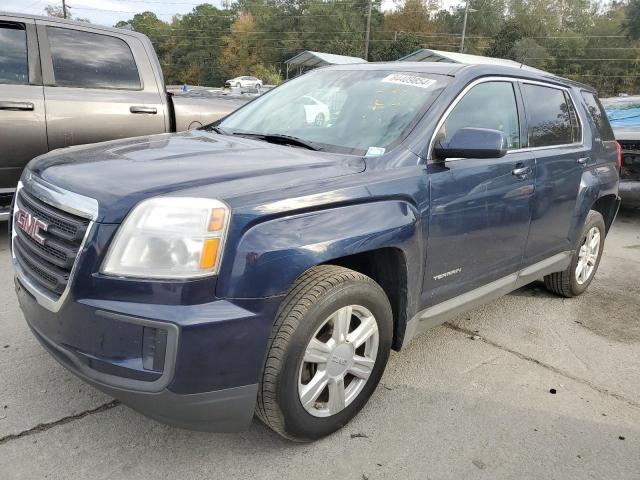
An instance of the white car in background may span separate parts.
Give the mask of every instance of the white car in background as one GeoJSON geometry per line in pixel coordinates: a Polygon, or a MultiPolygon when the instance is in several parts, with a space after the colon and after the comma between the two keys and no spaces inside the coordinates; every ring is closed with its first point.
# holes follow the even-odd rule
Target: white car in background
{"type": "Polygon", "coordinates": [[[255,77],[249,76],[240,76],[229,80],[225,81],[225,87],[246,88],[255,89],[259,91],[263,88],[263,81],[255,77]]]}
{"type": "Polygon", "coordinates": [[[313,124],[317,126],[323,126],[330,118],[330,113],[328,105],[308,95],[302,96],[302,103],[304,107],[307,124],[313,124]]]}

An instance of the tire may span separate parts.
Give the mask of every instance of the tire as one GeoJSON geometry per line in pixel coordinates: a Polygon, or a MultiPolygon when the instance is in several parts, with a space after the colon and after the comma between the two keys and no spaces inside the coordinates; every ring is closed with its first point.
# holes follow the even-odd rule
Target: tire
{"type": "Polygon", "coordinates": [[[575,250],[570,263],[565,271],[550,274],[544,277],[544,282],[547,289],[554,293],[568,298],[577,296],[583,293],[587,289],[594,277],[601,260],[606,232],[605,225],[602,215],[598,212],[591,210],[588,214],[583,228],[580,237],[577,248],[575,250]],[[597,231],[599,238],[597,253],[590,255],[593,259],[586,268],[582,262],[582,269],[578,270],[579,264],[581,261],[581,253],[587,252],[586,246],[587,238],[593,231],[597,231]],[[583,275],[578,275],[580,271],[583,275]]]}
{"type": "Polygon", "coordinates": [[[315,118],[314,121],[314,125],[320,127],[324,125],[325,121],[325,117],[323,113],[318,113],[315,118]]]}
{"type": "Polygon", "coordinates": [[[382,288],[370,278],[357,272],[337,266],[323,265],[311,268],[298,278],[281,304],[269,341],[268,350],[263,376],[259,387],[256,414],[269,427],[285,438],[301,442],[319,439],[343,427],[362,409],[377,386],[386,366],[391,346],[393,322],[390,304],[382,288]],[[336,402],[328,401],[333,391],[339,391],[339,380],[329,379],[321,394],[303,406],[302,391],[312,385],[312,380],[333,374],[344,367],[350,371],[358,365],[341,363],[350,355],[368,355],[365,350],[375,343],[377,345],[367,379],[344,373],[342,398],[347,399],[332,412],[336,402]],[[345,343],[333,342],[340,329],[335,329],[337,312],[347,312],[341,318],[349,318],[349,322],[343,324],[355,326],[371,326],[371,317],[377,326],[377,331],[360,347],[348,327],[349,337],[345,343]],[[326,345],[333,345],[333,349],[326,354],[326,360],[317,364],[307,362],[310,342],[318,341],[324,335],[329,336],[326,345]],[[364,310],[372,315],[358,324],[364,310]],[[307,375],[312,378],[305,385],[303,381],[307,375]],[[354,392],[351,399],[346,398],[349,391],[354,392]],[[340,358],[347,348],[351,353],[340,358]],[[308,374],[315,364],[315,373],[308,374]]]}

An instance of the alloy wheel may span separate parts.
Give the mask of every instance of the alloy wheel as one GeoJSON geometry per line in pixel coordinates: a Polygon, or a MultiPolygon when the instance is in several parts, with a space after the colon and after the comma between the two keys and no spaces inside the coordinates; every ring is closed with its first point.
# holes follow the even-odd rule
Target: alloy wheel
{"type": "Polygon", "coordinates": [[[368,309],[359,305],[350,305],[341,308],[328,317],[316,332],[306,347],[299,374],[298,390],[300,402],[307,412],[316,417],[326,417],[337,414],[354,401],[364,388],[373,369],[378,351],[379,337],[377,321],[368,309]]]}
{"type": "Polygon", "coordinates": [[[595,269],[600,250],[600,241],[601,237],[599,229],[596,227],[592,227],[587,233],[585,240],[580,247],[578,254],[578,260],[575,271],[576,282],[581,285],[585,283],[592,275],[595,269]]]}

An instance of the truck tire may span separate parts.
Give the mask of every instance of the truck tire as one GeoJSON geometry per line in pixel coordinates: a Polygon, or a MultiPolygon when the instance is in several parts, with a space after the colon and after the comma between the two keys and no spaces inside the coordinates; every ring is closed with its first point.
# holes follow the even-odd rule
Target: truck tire
{"type": "Polygon", "coordinates": [[[341,428],[362,409],[375,389],[384,371],[390,352],[393,323],[392,312],[388,299],[381,287],[369,277],[339,266],[323,265],[311,268],[298,278],[281,304],[269,341],[267,357],[258,393],[256,415],[269,427],[286,438],[296,441],[311,441],[325,436],[341,428]]]}
{"type": "Polygon", "coordinates": [[[544,277],[545,286],[548,290],[561,296],[570,298],[581,294],[586,290],[593,279],[599,265],[603,250],[606,232],[603,217],[599,212],[591,210],[588,214],[576,249],[569,265],[565,271],[550,274],[544,277]]]}

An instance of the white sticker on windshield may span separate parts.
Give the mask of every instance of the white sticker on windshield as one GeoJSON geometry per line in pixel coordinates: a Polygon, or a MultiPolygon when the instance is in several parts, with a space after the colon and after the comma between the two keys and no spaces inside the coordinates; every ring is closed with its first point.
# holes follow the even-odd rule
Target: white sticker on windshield
{"type": "Polygon", "coordinates": [[[382,83],[392,83],[411,86],[421,88],[430,88],[435,82],[435,80],[423,77],[417,75],[397,73],[393,73],[383,78],[382,83]]]}
{"type": "Polygon", "coordinates": [[[365,157],[374,157],[383,155],[385,152],[385,148],[379,147],[369,147],[366,153],[365,157]]]}

